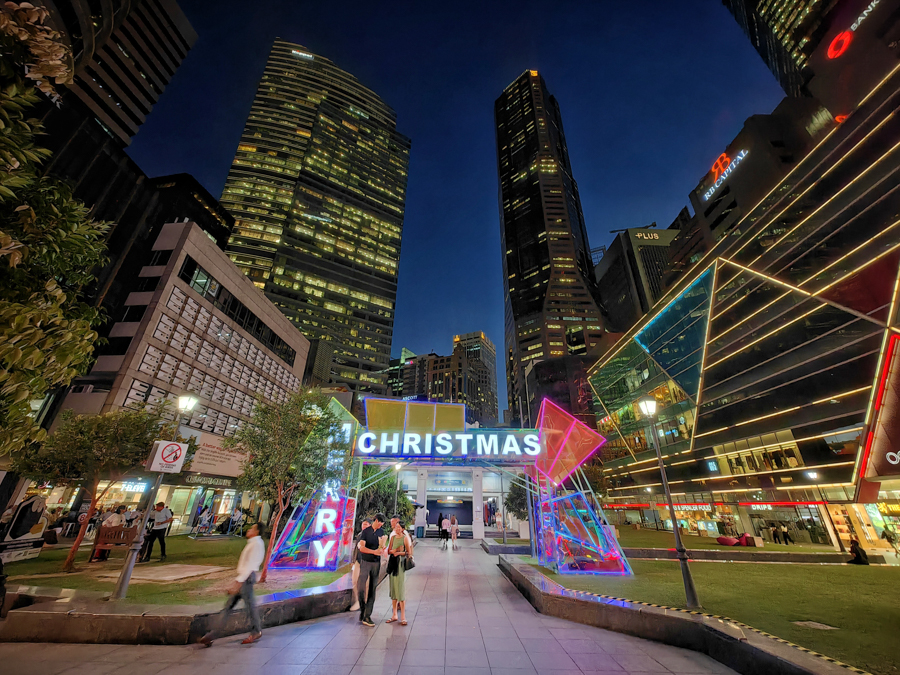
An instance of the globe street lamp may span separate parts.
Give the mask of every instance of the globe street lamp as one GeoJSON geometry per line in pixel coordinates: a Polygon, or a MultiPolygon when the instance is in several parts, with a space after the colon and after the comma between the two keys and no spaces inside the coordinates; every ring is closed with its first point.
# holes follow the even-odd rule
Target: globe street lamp
{"type": "MultiPolygon", "coordinates": [[[[144,535],[154,501],[162,482],[163,474],[159,472],[149,495],[148,502],[138,526],[138,530],[133,541],[126,554],[126,558],[112,595],[112,599],[125,599],[135,563],[143,545],[144,535]]],[[[183,414],[192,410],[198,401],[194,396],[179,396],[177,404],[178,410],[173,442],[177,442],[178,434],[178,429],[183,414]]]]}
{"type": "Polygon", "coordinates": [[[676,554],[680,564],[685,591],[687,608],[698,610],[701,606],[689,567],[687,555],[681,537],[666,472],[654,421],[657,407],[656,398],[648,396],[639,400],[638,405],[643,415],[649,421],[653,443],[657,455],[662,484],[667,500],[675,538],[676,554]]]}

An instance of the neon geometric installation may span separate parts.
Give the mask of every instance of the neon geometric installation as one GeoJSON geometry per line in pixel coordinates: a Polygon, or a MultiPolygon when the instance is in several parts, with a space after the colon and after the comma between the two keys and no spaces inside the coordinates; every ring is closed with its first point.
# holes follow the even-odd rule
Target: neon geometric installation
{"type": "Polygon", "coordinates": [[[578,420],[548,399],[544,399],[540,408],[537,428],[547,451],[535,460],[535,468],[545,478],[555,485],[561,484],[597,450],[606,441],[604,437],[578,420]]]}
{"type": "MultiPolygon", "coordinates": [[[[563,574],[632,575],[632,570],[614,534],[614,529],[602,524],[592,506],[580,491],[555,497],[554,487],[542,476],[538,475],[537,480],[539,499],[535,501],[533,519],[535,526],[537,557],[541,564],[563,574]]],[[[525,471],[534,480],[534,471],[525,471]]]]}
{"type": "Polygon", "coordinates": [[[285,528],[276,546],[269,564],[269,569],[286,569],[328,571],[335,571],[343,562],[348,560],[351,548],[356,505],[356,500],[348,498],[345,488],[335,489],[321,488],[302,508],[297,510],[285,528]]]}

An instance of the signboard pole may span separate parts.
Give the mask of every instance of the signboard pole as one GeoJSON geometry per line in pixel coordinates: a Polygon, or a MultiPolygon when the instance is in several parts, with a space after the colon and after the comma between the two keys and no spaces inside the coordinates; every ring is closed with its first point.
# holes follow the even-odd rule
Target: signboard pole
{"type": "Polygon", "coordinates": [[[158,473],[150,494],[148,503],[140,522],[138,531],[126,555],[125,563],[121,571],[111,597],[116,600],[125,598],[136,561],[144,543],[144,535],[151,511],[158,491],[162,483],[163,473],[158,473]]]}

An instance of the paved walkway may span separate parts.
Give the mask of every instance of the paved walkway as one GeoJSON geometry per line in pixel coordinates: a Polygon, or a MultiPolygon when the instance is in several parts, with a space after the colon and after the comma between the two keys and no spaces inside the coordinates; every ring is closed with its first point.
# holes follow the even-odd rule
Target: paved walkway
{"type": "Polygon", "coordinates": [[[437,541],[425,541],[416,548],[417,565],[406,580],[408,627],[383,623],[391,615],[387,584],[380,586],[375,607],[375,629],[360,625],[355,612],[265,630],[263,639],[250,647],[238,644],[243,635],[217,641],[213,647],[28,644],[0,644],[0,661],[4,673],[38,672],[44,675],[64,673],[146,675],[397,675],[579,675],[583,673],[638,673],[729,674],[734,672],[704,655],[538,614],[498,570],[495,557],[486,555],[473,541],[462,542],[460,551],[441,551],[437,541]]]}

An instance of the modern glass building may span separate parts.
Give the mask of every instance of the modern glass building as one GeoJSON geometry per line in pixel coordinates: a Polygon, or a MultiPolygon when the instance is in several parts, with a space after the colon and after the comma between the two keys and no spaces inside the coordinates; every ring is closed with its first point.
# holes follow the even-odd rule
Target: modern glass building
{"type": "Polygon", "coordinates": [[[603,336],[603,322],[594,294],[591,256],[577,184],[573,178],[559,105],[536,70],[528,70],[508,86],[496,101],[494,108],[500,189],[501,241],[503,256],[506,349],[509,408],[524,426],[540,403],[532,405],[526,390],[526,368],[534,361],[587,353],[603,336]]]}
{"type": "Polygon", "coordinates": [[[389,366],[410,145],[409,139],[396,131],[395,111],[353,76],[301,46],[276,39],[271,52],[220,200],[237,220],[228,251],[232,259],[309,338],[333,341],[335,349],[332,380],[360,391],[386,393],[386,371],[389,366]]]}
{"type": "Polygon", "coordinates": [[[600,431],[609,439],[603,449],[610,503],[657,519],[668,517],[655,506],[664,501],[654,447],[663,452],[681,526],[710,534],[747,532],[766,537],[772,524],[786,524],[795,540],[827,543],[858,538],[865,549],[888,546],[880,537],[888,505],[879,510],[875,505],[900,489],[900,464],[890,442],[900,430],[897,303],[900,275],[900,120],[894,112],[900,102],[900,67],[896,67],[869,92],[844,122],[834,125],[806,157],[724,233],[710,252],[589,370],[600,431]],[[654,420],[643,417],[636,402],[647,395],[656,398],[659,410],[654,420]]]}

